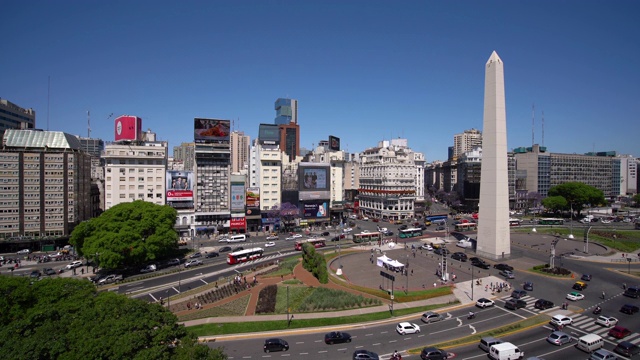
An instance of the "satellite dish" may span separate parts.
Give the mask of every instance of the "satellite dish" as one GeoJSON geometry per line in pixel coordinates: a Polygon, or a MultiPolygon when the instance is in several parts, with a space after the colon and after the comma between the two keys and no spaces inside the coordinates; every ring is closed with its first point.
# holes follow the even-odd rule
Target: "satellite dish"
{"type": "Polygon", "coordinates": [[[392,249],[396,246],[396,243],[392,242],[389,242],[388,245],[389,248],[392,249]]]}

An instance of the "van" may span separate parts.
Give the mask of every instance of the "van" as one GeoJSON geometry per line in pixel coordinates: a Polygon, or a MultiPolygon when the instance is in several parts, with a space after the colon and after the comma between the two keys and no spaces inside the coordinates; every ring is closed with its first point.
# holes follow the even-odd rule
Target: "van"
{"type": "Polygon", "coordinates": [[[496,360],[508,360],[521,359],[524,357],[524,353],[518,347],[511,343],[507,342],[503,343],[497,344],[491,346],[489,352],[489,358],[496,360]]]}
{"type": "Polygon", "coordinates": [[[604,341],[602,337],[598,335],[594,334],[588,334],[579,338],[575,346],[579,349],[584,351],[590,353],[603,347],[604,345],[604,341]]]}
{"type": "Polygon", "coordinates": [[[235,235],[230,237],[227,241],[228,243],[237,242],[245,242],[246,240],[246,235],[242,234],[238,234],[240,235],[235,235]]]}
{"type": "Polygon", "coordinates": [[[483,337],[480,341],[479,345],[477,346],[485,352],[489,352],[490,347],[494,345],[502,343],[503,341],[490,336],[488,337],[483,337]]]}
{"type": "Polygon", "coordinates": [[[640,295],[640,287],[636,286],[632,286],[630,287],[629,287],[625,290],[624,295],[633,298],[638,298],[640,295]]]}

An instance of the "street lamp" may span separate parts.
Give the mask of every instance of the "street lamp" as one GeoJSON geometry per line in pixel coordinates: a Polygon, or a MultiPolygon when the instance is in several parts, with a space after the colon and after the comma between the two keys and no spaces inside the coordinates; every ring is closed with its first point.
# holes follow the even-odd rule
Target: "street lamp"
{"type": "Polygon", "coordinates": [[[406,283],[405,294],[408,294],[408,288],[409,270],[409,254],[406,254],[407,258],[407,262],[405,270],[406,276],[406,283]]]}
{"type": "Polygon", "coordinates": [[[630,274],[630,267],[632,260],[631,258],[627,257],[628,265],[628,274],[630,274]]]}
{"type": "Polygon", "coordinates": [[[572,204],[571,202],[570,226],[570,234],[568,236],[569,239],[574,239],[574,236],[572,231],[573,225],[573,215],[572,204]]]}
{"type": "Polygon", "coordinates": [[[588,253],[588,243],[589,241],[588,236],[591,229],[591,226],[587,226],[585,229],[584,234],[584,241],[585,245],[584,246],[584,252],[587,253],[588,253]]]}

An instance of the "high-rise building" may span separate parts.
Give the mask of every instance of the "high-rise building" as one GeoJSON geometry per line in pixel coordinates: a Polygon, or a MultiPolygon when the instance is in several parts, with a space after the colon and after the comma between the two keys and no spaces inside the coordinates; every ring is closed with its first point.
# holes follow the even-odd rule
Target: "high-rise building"
{"type": "Polygon", "coordinates": [[[35,110],[31,109],[25,109],[4,99],[0,98],[0,144],[4,133],[7,129],[34,129],[36,120],[35,117],[35,110]]]}
{"type": "Polygon", "coordinates": [[[296,158],[300,156],[300,128],[298,124],[294,123],[292,123],[285,125],[279,125],[280,137],[280,151],[286,154],[290,162],[294,162],[296,158]]]}
{"type": "Polygon", "coordinates": [[[476,147],[482,147],[482,132],[476,129],[471,129],[469,130],[464,130],[463,133],[454,135],[454,144],[453,149],[452,160],[457,160],[460,156],[466,152],[471,151],[476,147]]]}
{"type": "Polygon", "coordinates": [[[188,171],[194,171],[195,161],[195,143],[191,142],[189,143],[181,143],[181,145],[173,147],[173,157],[175,162],[180,161],[183,165],[181,170],[188,171]]]}
{"type": "Polygon", "coordinates": [[[242,171],[248,171],[249,159],[249,155],[250,137],[242,132],[237,131],[233,131],[230,135],[231,166],[232,173],[238,173],[242,171]]]}
{"type": "Polygon", "coordinates": [[[298,101],[294,99],[282,98],[278,98],[275,103],[276,116],[275,121],[275,125],[287,125],[290,123],[298,124],[298,101]]]}
{"type": "Polygon", "coordinates": [[[70,235],[75,225],[91,218],[91,157],[83,149],[76,136],[55,131],[19,130],[9,129],[5,131],[3,146],[0,150],[0,163],[4,165],[0,170],[3,185],[0,189],[0,214],[0,238],[8,238],[20,236],[34,237],[43,236],[61,237],[70,235]]]}

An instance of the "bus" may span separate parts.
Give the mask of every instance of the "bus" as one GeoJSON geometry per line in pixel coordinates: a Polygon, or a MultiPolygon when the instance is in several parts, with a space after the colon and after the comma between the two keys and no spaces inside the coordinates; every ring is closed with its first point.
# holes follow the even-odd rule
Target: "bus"
{"type": "Polygon", "coordinates": [[[261,258],[263,256],[264,250],[261,248],[252,248],[250,249],[246,249],[234,252],[228,254],[227,261],[228,264],[231,265],[249,261],[261,258]]]}
{"type": "Polygon", "coordinates": [[[563,219],[553,218],[542,218],[544,219],[539,219],[538,223],[541,225],[562,225],[564,224],[564,220],[563,219]]]}
{"type": "Polygon", "coordinates": [[[295,244],[295,250],[300,251],[302,251],[302,246],[306,243],[312,244],[315,248],[321,248],[326,246],[325,239],[323,238],[308,238],[310,239],[305,239],[296,241],[295,244]]]}
{"type": "Polygon", "coordinates": [[[382,238],[382,233],[378,232],[370,232],[366,233],[362,233],[354,234],[353,237],[353,242],[355,243],[370,242],[377,242],[381,240],[382,238]]]}
{"type": "Polygon", "coordinates": [[[420,228],[407,228],[409,229],[399,230],[399,237],[402,238],[409,238],[421,236],[423,235],[423,230],[420,228]]]}
{"type": "Polygon", "coordinates": [[[458,232],[464,231],[477,230],[477,223],[473,222],[466,222],[468,223],[463,223],[455,224],[455,231],[460,231],[458,232]]]}
{"type": "Polygon", "coordinates": [[[521,224],[521,220],[519,219],[515,219],[511,218],[510,220],[509,218],[509,225],[512,226],[520,226],[521,224]]]}
{"type": "Polygon", "coordinates": [[[427,215],[425,218],[425,220],[429,221],[433,223],[434,223],[435,220],[442,220],[446,221],[448,219],[448,215],[447,213],[444,213],[440,214],[435,214],[427,215]]]}

